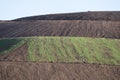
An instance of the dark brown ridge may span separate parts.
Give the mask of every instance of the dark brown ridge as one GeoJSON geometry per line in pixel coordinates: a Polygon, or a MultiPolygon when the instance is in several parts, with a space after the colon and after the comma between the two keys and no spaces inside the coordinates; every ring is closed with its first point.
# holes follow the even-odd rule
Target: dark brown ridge
{"type": "Polygon", "coordinates": [[[37,16],[26,17],[17,19],[13,20],[16,21],[31,20],[103,20],[110,21],[108,20],[113,21],[120,21],[120,11],[89,11],[87,12],[70,13],[58,14],[56,14],[43,15],[37,16]]]}

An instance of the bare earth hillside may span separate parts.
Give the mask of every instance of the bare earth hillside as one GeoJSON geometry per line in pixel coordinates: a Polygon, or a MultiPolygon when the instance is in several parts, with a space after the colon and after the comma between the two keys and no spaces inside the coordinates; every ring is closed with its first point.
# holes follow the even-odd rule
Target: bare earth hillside
{"type": "Polygon", "coordinates": [[[71,36],[88,37],[96,37],[111,38],[115,38],[119,39],[120,37],[120,21],[98,21],[82,20],[70,20],[72,21],[66,20],[61,20],[57,21],[53,20],[52,21],[48,20],[40,20],[36,21],[22,21],[18,22],[14,21],[6,22],[0,22],[0,38],[7,37],[21,37],[38,36],[71,36]]]}
{"type": "Polygon", "coordinates": [[[8,52],[8,54],[2,55],[0,55],[0,61],[17,61],[15,62],[23,61],[27,61],[27,55],[28,53],[26,48],[28,47],[24,44],[25,45],[23,45],[12,51],[8,52]]]}

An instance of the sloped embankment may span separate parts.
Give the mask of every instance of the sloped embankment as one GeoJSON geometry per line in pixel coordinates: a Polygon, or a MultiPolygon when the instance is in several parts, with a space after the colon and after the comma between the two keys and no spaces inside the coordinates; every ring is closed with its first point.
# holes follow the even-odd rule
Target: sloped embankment
{"type": "Polygon", "coordinates": [[[118,66],[103,65],[93,64],[76,63],[48,63],[32,62],[0,62],[0,79],[3,80],[119,80],[120,78],[120,67],[118,66]]]}
{"type": "Polygon", "coordinates": [[[68,21],[70,20],[62,20],[54,21],[56,20],[51,21],[47,20],[42,20],[40,21],[20,21],[20,22],[18,21],[0,22],[0,38],[7,37],[25,37],[29,36],[27,37],[34,36],[72,36],[76,37],[74,36],[83,37],[98,37],[102,38],[100,37],[107,38],[115,38],[120,39],[120,21],[96,21],[76,20],[68,21]]]}
{"type": "Polygon", "coordinates": [[[7,53],[1,54],[0,57],[0,61],[10,61],[15,62],[13,61],[17,62],[22,61],[27,61],[27,56],[28,54],[27,49],[27,45],[25,44],[20,44],[19,46],[15,46],[17,47],[12,49],[12,50],[7,49],[10,51],[8,52],[7,50],[7,53]]]}

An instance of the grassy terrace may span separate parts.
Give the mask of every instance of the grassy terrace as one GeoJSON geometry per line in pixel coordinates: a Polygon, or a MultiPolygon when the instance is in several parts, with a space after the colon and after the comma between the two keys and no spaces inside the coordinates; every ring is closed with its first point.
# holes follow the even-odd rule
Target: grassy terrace
{"type": "MultiPolygon", "coordinates": [[[[96,38],[78,37],[29,37],[31,38],[28,37],[24,38],[18,38],[14,39],[19,41],[19,44],[19,45],[23,45],[21,44],[26,43],[28,47],[28,55],[27,57],[28,61],[45,61],[62,62],[83,62],[94,63],[109,64],[113,64],[120,65],[120,40],[116,39],[112,39],[96,38]]],[[[12,49],[15,48],[18,46],[18,44],[16,44],[17,46],[14,44],[12,49]]],[[[7,52],[11,50],[8,47],[4,52],[7,50],[7,52]]],[[[0,41],[0,45],[1,45],[1,39],[0,41]]],[[[0,46],[0,48],[2,48],[2,46],[0,46]]],[[[5,38],[4,40],[6,40],[5,38]]],[[[7,40],[9,40],[8,38],[7,40]]],[[[4,45],[3,43],[2,45],[4,45]]]]}

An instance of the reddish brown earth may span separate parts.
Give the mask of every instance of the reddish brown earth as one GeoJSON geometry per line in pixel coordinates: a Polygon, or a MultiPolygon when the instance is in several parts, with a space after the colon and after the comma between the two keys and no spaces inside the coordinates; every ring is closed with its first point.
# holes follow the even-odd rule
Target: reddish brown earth
{"type": "Polygon", "coordinates": [[[0,38],[7,37],[24,37],[28,36],[26,37],[35,36],[71,36],[94,37],[98,37],[111,38],[115,38],[120,39],[120,21],[98,21],[82,20],[57,20],[59,21],[51,20],[53,21],[47,20],[39,20],[37,21],[14,21],[0,22],[0,38]]]}
{"type": "Polygon", "coordinates": [[[31,62],[0,62],[0,80],[119,80],[120,78],[120,67],[118,66],[112,66],[95,64],[91,64],[75,63],[47,63],[31,62]]]}
{"type": "Polygon", "coordinates": [[[16,62],[21,61],[27,61],[27,45],[25,44],[16,49],[12,51],[11,51],[8,53],[0,55],[0,61],[13,61],[11,62],[16,61],[16,62]]]}
{"type": "Polygon", "coordinates": [[[110,21],[108,20],[115,21],[120,21],[120,11],[87,11],[89,12],[85,12],[71,13],[57,14],[44,15],[36,16],[27,17],[16,19],[13,21],[17,21],[32,20],[103,20],[110,21]]]}

